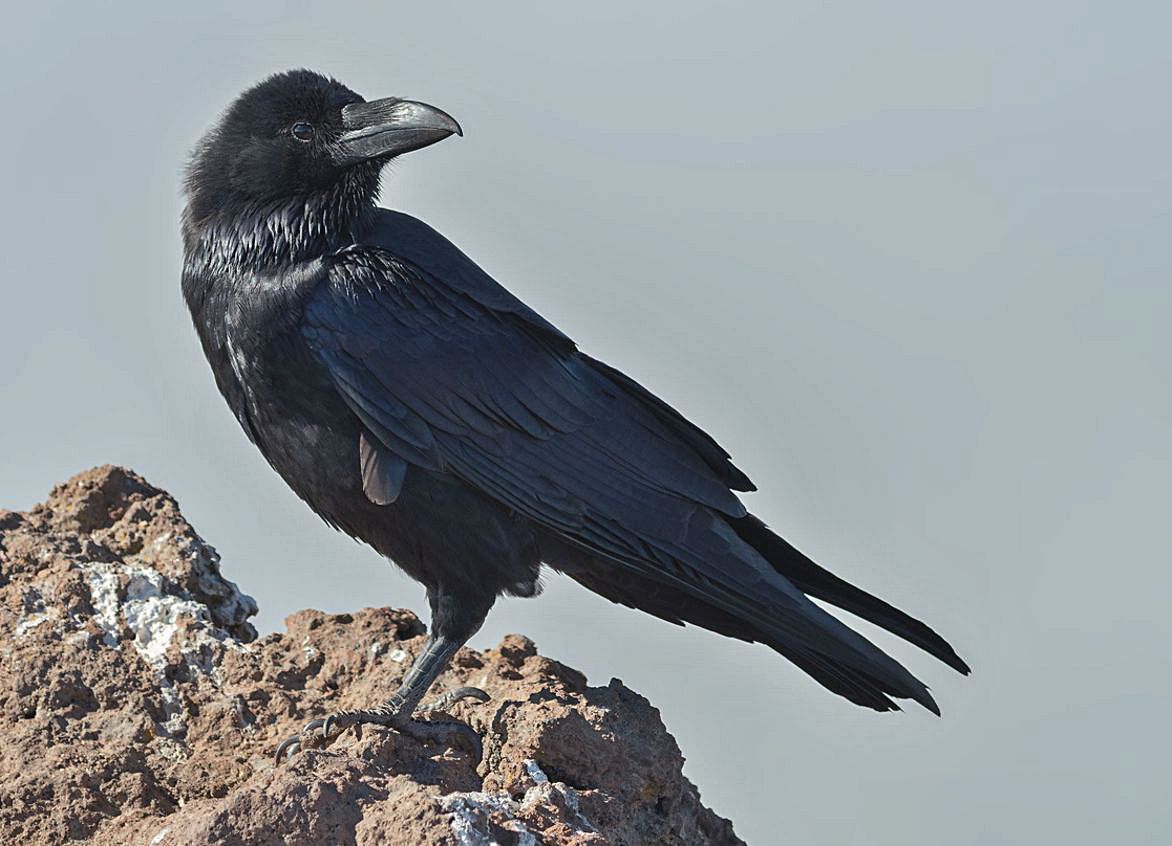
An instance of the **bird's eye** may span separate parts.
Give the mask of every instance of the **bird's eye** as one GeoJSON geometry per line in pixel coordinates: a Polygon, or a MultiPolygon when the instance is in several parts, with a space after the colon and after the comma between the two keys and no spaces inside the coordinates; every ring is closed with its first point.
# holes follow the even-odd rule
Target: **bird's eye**
{"type": "Polygon", "coordinates": [[[298,141],[307,142],[313,139],[316,130],[312,124],[305,122],[297,122],[291,127],[290,131],[293,137],[298,141]]]}

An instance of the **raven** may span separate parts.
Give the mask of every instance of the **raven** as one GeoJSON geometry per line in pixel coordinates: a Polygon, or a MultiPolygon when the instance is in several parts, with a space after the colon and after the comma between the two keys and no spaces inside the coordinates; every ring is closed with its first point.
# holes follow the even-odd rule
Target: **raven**
{"type": "Polygon", "coordinates": [[[429,641],[394,694],[380,705],[317,719],[277,750],[291,755],[305,738],[368,722],[410,732],[422,730],[412,715],[445,707],[461,697],[488,698],[476,688],[460,688],[430,707],[420,705],[425,693],[459,647],[478,630],[498,595],[535,596],[543,563],[613,601],[671,621],[770,646],[836,694],[877,711],[898,710],[894,699],[907,698],[940,713],[926,686],[890,656],[810,600],[816,598],[862,617],[909,641],[964,674],[969,669],[944,639],[923,623],[818,566],[747,511],[737,493],[756,489],[713,439],[629,376],[581,352],[570,338],[503,288],[442,235],[412,216],[376,207],[381,170],[393,157],[463,133],[454,118],[432,105],[395,97],[368,101],[332,78],[303,69],[272,76],[239,96],[195,148],[185,178],[183,293],[216,383],[246,434],[296,494],[330,525],[370,545],[425,586],[432,616],[429,641]]]}

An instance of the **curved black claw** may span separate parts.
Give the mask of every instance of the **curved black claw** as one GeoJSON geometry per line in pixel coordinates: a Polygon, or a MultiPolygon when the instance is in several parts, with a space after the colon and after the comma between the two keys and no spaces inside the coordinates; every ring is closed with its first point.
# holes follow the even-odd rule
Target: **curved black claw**
{"type": "Polygon", "coordinates": [[[306,724],[301,731],[282,740],[275,751],[275,762],[278,766],[296,753],[301,746],[302,735],[310,734],[322,726],[325,721],[321,719],[315,719],[306,724]]]}
{"type": "Polygon", "coordinates": [[[469,686],[463,686],[455,689],[429,702],[422,704],[416,709],[416,713],[426,713],[447,711],[453,705],[465,699],[474,699],[480,702],[486,702],[490,700],[491,696],[481,689],[469,686]]]}

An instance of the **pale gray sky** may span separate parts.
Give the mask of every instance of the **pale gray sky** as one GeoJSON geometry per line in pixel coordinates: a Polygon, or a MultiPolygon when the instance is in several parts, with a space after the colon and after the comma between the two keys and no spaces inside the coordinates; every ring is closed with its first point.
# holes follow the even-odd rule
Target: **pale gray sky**
{"type": "Polygon", "coordinates": [[[751,843],[889,844],[1164,843],[1172,833],[1170,599],[1172,217],[1171,16],[1159,3],[769,3],[409,4],[24,4],[6,14],[0,63],[3,289],[0,308],[0,506],[27,507],[70,473],[103,461],[130,465],[175,494],[194,525],[223,552],[225,572],[260,601],[262,631],[305,605],[339,611],[371,604],[423,605],[421,590],[366,549],[329,530],[287,491],[239,430],[216,391],[179,297],[178,176],[187,149],[237,91],[273,71],[303,65],[333,74],[367,96],[409,95],[440,105],[461,120],[467,135],[405,158],[385,185],[383,202],[426,219],[592,353],[632,373],[714,433],[762,488],[749,505],[821,562],[939,627],[975,668],[968,680],[881,635],[933,688],[945,714],[874,715],[831,697],[770,651],[675,627],[609,604],[554,576],[543,598],[500,602],[473,646],[518,630],[601,685],[616,675],[659,705],[706,800],[751,843]]]}

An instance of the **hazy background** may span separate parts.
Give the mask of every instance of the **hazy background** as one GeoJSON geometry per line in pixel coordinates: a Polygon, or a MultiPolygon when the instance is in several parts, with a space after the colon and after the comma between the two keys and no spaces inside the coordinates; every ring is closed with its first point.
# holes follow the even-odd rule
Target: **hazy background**
{"type": "Polygon", "coordinates": [[[304,606],[343,611],[369,604],[423,605],[422,591],[370,551],[331,531],[294,498],[247,441],[215,390],[179,296],[178,175],[188,148],[239,90],[276,70],[303,65],[331,73],[368,96],[411,95],[457,115],[467,135],[402,159],[385,186],[383,202],[429,221],[592,353],[629,371],[715,434],[761,487],[749,504],[816,559],[939,627],[975,668],[969,680],[882,636],[933,688],[945,713],[872,714],[830,696],[770,651],[671,626],[610,604],[555,576],[540,600],[500,602],[474,647],[518,630],[601,685],[615,675],[653,700],[679,741],[704,798],[752,844],[1166,843],[1172,830],[1170,569],[1172,169],[1170,17],[1161,3],[695,3],[487,4],[191,3],[182,10],[147,2],[111,6],[35,3],[6,12],[0,57],[0,227],[4,270],[0,303],[0,506],[27,508],[67,475],[100,462],[126,463],[175,494],[197,529],[223,553],[225,573],[260,601],[262,631],[304,606]]]}

